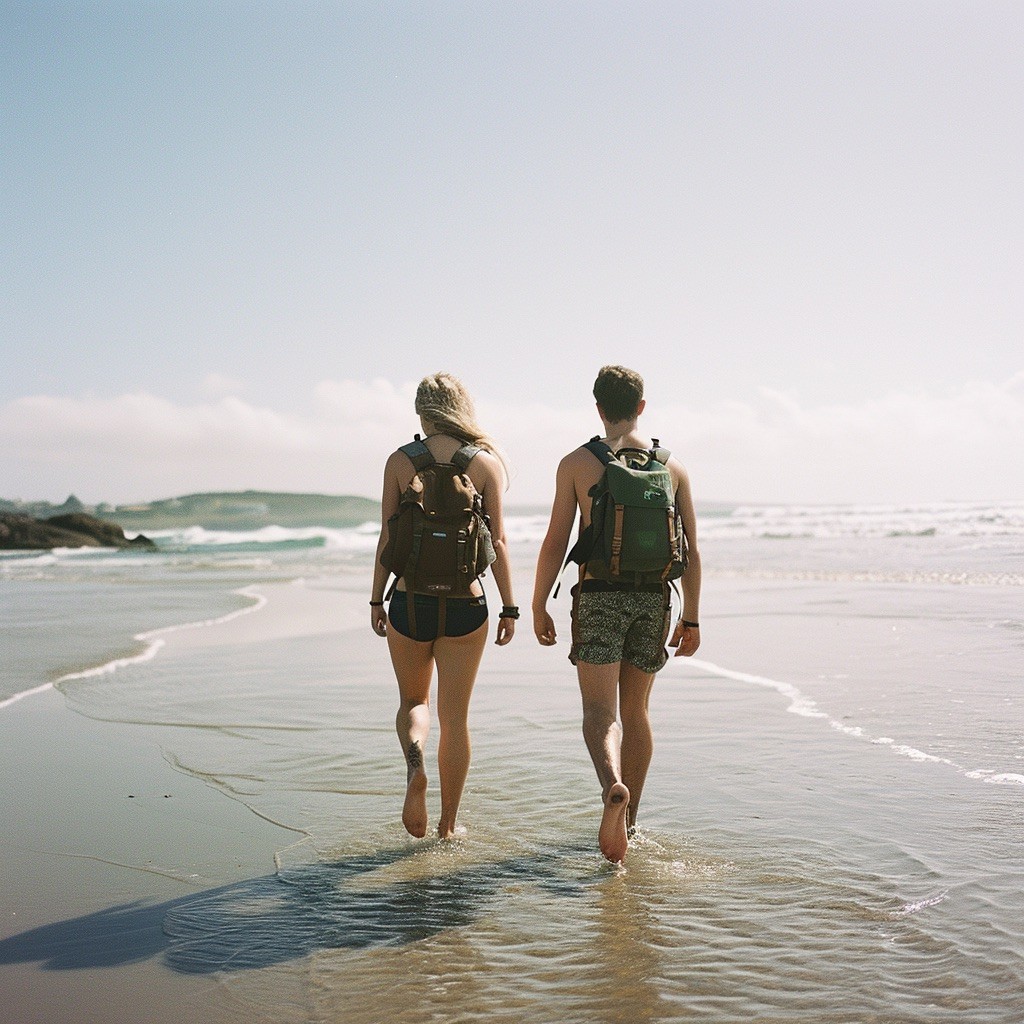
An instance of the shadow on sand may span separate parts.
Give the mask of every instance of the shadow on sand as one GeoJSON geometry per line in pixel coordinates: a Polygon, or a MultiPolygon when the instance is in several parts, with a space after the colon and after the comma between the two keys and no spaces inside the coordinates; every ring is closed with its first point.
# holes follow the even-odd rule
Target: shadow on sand
{"type": "MultiPolygon", "coordinates": [[[[589,888],[586,880],[557,875],[561,857],[549,850],[545,854],[474,865],[444,873],[369,885],[363,877],[423,850],[411,845],[331,863],[313,864],[220,887],[157,904],[134,902],[30,930],[0,941],[0,964],[38,961],[45,970],[67,970],[121,966],[159,956],[174,971],[192,974],[258,969],[297,959],[319,950],[404,945],[471,923],[503,887],[514,882],[534,884],[561,896],[580,896],[589,888]]],[[[579,850],[560,850],[562,854],[583,853],[579,850]]]]}

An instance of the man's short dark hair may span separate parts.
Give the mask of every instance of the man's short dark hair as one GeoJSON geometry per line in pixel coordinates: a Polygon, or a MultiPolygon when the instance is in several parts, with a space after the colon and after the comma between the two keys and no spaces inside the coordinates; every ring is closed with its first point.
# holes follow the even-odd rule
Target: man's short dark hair
{"type": "Polygon", "coordinates": [[[599,407],[609,422],[618,422],[635,418],[644,392],[644,382],[639,373],[619,365],[606,365],[600,370],[594,385],[593,393],[599,407]]]}

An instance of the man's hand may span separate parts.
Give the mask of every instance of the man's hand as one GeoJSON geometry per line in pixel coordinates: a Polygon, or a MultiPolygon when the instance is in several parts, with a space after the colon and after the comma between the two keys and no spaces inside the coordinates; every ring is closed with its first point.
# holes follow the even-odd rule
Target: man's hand
{"type": "Polygon", "coordinates": [[[540,644],[546,646],[551,646],[557,644],[555,626],[553,620],[547,611],[534,611],[534,631],[540,644]]]}
{"type": "Polygon", "coordinates": [[[692,656],[700,646],[700,634],[699,627],[685,625],[681,619],[675,627],[669,646],[677,648],[674,656],[692,656]]]}

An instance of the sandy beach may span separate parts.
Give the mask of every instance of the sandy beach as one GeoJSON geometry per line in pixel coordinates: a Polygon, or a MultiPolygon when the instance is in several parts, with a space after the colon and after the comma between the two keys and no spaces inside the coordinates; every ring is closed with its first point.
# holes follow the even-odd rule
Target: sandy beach
{"type": "MultiPolygon", "coordinates": [[[[330,2],[330,0],[0,0],[0,1024],[1024,1024],[1024,290],[1010,280],[1023,245],[1024,2],[330,2]],[[417,589],[449,586],[428,580],[428,548],[487,551],[423,482],[423,512],[403,558],[395,507],[409,505],[411,452],[418,477],[432,475],[408,444],[458,462],[473,487],[454,489],[487,514],[496,560],[485,580],[492,642],[507,598],[506,554],[522,614],[513,642],[489,643],[468,705],[472,753],[456,823],[440,815],[438,710],[461,778],[467,693],[459,685],[433,695],[433,726],[424,740],[423,661],[399,652],[403,699],[369,598],[381,596],[378,546],[417,589]],[[607,782],[603,793],[581,727],[579,680],[569,660],[572,569],[550,610],[560,641],[542,648],[531,629],[534,570],[542,551],[586,549],[591,575],[671,574],[688,545],[691,575],[683,577],[693,658],[670,658],[653,685],[650,774],[640,783],[647,730],[626,728],[623,781],[607,778],[599,726],[610,726],[613,672],[595,671],[586,686],[589,741],[607,782]],[[628,464],[604,474],[598,438],[628,464]]],[[[596,584],[585,658],[619,657],[599,640],[629,613],[596,584]]],[[[661,661],[629,623],[629,653],[648,667],[661,661]]],[[[626,721],[638,714],[636,677],[626,679],[626,721]]],[[[452,672],[466,668],[472,644],[453,644],[452,672]]]]}
{"type": "Polygon", "coordinates": [[[216,978],[190,977],[165,970],[158,957],[166,944],[161,913],[150,913],[146,907],[274,870],[274,853],[299,837],[263,821],[203,783],[170,768],[152,731],[89,719],[69,711],[60,693],[51,691],[22,702],[0,721],[0,759],[5,779],[3,803],[3,999],[5,1018],[13,1022],[85,1021],[179,1021],[205,1018],[218,999],[216,978]]]}
{"type": "MultiPolygon", "coordinates": [[[[1024,1006],[1019,851],[1024,774],[1013,658],[1019,655],[1018,587],[708,575],[703,647],[694,661],[673,660],[659,677],[653,698],[656,750],[637,838],[622,869],[606,864],[597,852],[598,788],[579,733],[578,693],[566,653],[568,600],[553,603],[563,640],[553,651],[538,647],[525,616],[512,646],[488,649],[472,703],[474,759],[455,842],[411,841],[400,825],[403,768],[393,731],[395,688],[384,645],[368,629],[365,571],[345,567],[296,580],[264,578],[230,597],[234,609],[164,633],[152,657],[131,661],[152,639],[127,643],[118,670],[80,676],[6,706],[0,714],[4,877],[0,965],[5,1008],[11,1021],[395,1021],[432,1019],[505,1021],[850,1020],[1015,1022],[1024,1006]],[[946,629],[956,605],[959,629],[946,629]]],[[[530,602],[530,564],[523,559],[516,580],[520,604],[530,602]]]]}

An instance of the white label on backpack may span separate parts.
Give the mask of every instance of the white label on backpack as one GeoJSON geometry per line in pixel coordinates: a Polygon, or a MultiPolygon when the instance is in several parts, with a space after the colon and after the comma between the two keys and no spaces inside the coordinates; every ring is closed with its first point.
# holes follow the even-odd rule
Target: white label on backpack
{"type": "Polygon", "coordinates": [[[447,538],[447,532],[432,532],[432,536],[436,538],[445,539],[447,538]]]}

